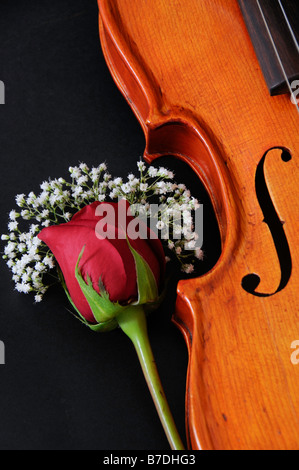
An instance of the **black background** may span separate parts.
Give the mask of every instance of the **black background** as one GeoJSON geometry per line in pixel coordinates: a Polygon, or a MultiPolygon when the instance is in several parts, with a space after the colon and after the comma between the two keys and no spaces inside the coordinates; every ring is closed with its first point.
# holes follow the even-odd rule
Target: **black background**
{"type": "MultiPolygon", "coordinates": [[[[1,165],[0,232],[6,232],[9,211],[15,207],[15,194],[38,191],[40,183],[49,177],[67,177],[69,166],[84,162],[91,166],[106,161],[112,175],[125,177],[130,172],[136,172],[136,162],[144,150],[144,136],[135,117],[111,78],[102,54],[98,34],[98,10],[96,0],[0,0],[0,78],[5,84],[6,104],[0,106],[0,151],[1,165]]],[[[61,288],[54,288],[41,304],[35,305],[32,297],[17,293],[11,280],[11,275],[4,261],[0,260],[1,286],[0,321],[0,338],[5,344],[6,364],[0,366],[0,450],[126,450],[164,450],[169,448],[144,380],[135,352],[128,339],[119,331],[101,335],[93,333],[84,327],[67,312],[68,304],[61,288]]],[[[187,351],[182,335],[171,322],[175,301],[175,278],[165,302],[149,319],[149,331],[151,342],[167,397],[180,433],[185,443],[185,381],[188,362],[187,351]]],[[[174,170],[177,175],[176,181],[185,183],[204,204],[204,233],[206,258],[197,274],[202,274],[212,267],[219,255],[219,242],[217,228],[207,197],[197,179],[186,166],[168,157],[156,162],[174,170]]]]}

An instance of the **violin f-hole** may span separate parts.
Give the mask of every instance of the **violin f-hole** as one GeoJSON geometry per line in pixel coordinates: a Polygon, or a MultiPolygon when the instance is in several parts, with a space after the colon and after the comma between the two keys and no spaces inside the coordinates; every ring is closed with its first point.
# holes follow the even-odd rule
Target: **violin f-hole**
{"type": "Polygon", "coordinates": [[[284,289],[287,285],[290,279],[292,270],[292,260],[288,241],[283,226],[285,222],[281,221],[276,211],[267,186],[264,169],[265,161],[267,156],[270,151],[277,149],[282,150],[281,157],[282,161],[286,163],[292,159],[290,152],[284,148],[280,147],[276,147],[267,151],[261,160],[257,168],[255,182],[256,192],[259,204],[262,210],[264,217],[264,221],[268,226],[273,238],[279,261],[281,273],[281,277],[280,284],[274,293],[261,293],[256,291],[261,279],[257,274],[247,274],[242,280],[242,285],[243,289],[254,296],[263,297],[268,297],[274,295],[284,289]]]}

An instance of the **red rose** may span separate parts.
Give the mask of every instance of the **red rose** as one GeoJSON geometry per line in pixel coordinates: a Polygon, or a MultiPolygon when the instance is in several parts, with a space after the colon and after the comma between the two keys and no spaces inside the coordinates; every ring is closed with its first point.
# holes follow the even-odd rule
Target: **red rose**
{"type": "Polygon", "coordinates": [[[153,232],[146,228],[148,236],[145,240],[140,238],[133,240],[127,233],[127,227],[134,218],[128,214],[125,219],[126,227],[118,226],[118,215],[120,210],[128,211],[129,205],[127,201],[123,200],[118,203],[104,203],[96,202],[87,206],[73,216],[72,220],[67,223],[42,229],[38,237],[49,246],[61,269],[70,296],[74,304],[83,317],[90,323],[96,323],[95,318],[75,276],[77,262],[84,246],[85,248],[79,267],[83,278],[86,282],[90,278],[95,291],[100,293],[99,284],[101,280],[112,302],[126,303],[137,299],[138,295],[135,261],[130,246],[145,260],[154,275],[158,288],[163,280],[165,265],[165,257],[162,245],[159,239],[153,237],[153,232]],[[103,215],[96,215],[97,207],[103,204],[115,210],[115,225],[105,227],[108,233],[116,235],[112,238],[99,239],[96,233],[97,224],[103,220],[103,215]]]}

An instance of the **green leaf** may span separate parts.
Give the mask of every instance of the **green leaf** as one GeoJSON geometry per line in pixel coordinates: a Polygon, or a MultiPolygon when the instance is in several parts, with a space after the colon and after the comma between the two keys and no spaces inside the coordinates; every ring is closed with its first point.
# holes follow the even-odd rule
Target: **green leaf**
{"type": "Polygon", "coordinates": [[[135,262],[137,278],[138,294],[138,302],[132,305],[142,305],[148,303],[152,303],[157,302],[159,295],[157,283],[153,273],[148,264],[141,255],[138,254],[136,250],[133,249],[129,242],[128,237],[127,240],[128,244],[134,258],[135,262]]]}

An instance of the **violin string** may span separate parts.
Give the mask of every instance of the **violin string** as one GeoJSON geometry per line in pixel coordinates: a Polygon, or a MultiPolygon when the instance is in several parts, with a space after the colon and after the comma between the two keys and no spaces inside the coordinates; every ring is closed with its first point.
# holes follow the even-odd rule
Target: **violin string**
{"type": "Polygon", "coordinates": [[[293,40],[299,54],[299,45],[296,37],[290,22],[284,7],[283,6],[281,0],[278,0],[278,2],[285,18],[287,25],[291,34],[293,40]]]}
{"type": "MultiPolygon", "coordinates": [[[[272,34],[268,25],[267,20],[264,13],[259,0],[256,0],[258,6],[263,20],[269,37],[271,41],[272,45],[282,71],[287,85],[289,89],[291,96],[293,95],[293,90],[284,67],[283,64],[282,60],[275,44],[272,34]]],[[[295,102],[295,105],[297,109],[297,110],[299,114],[299,106],[297,102],[295,102]]]]}

